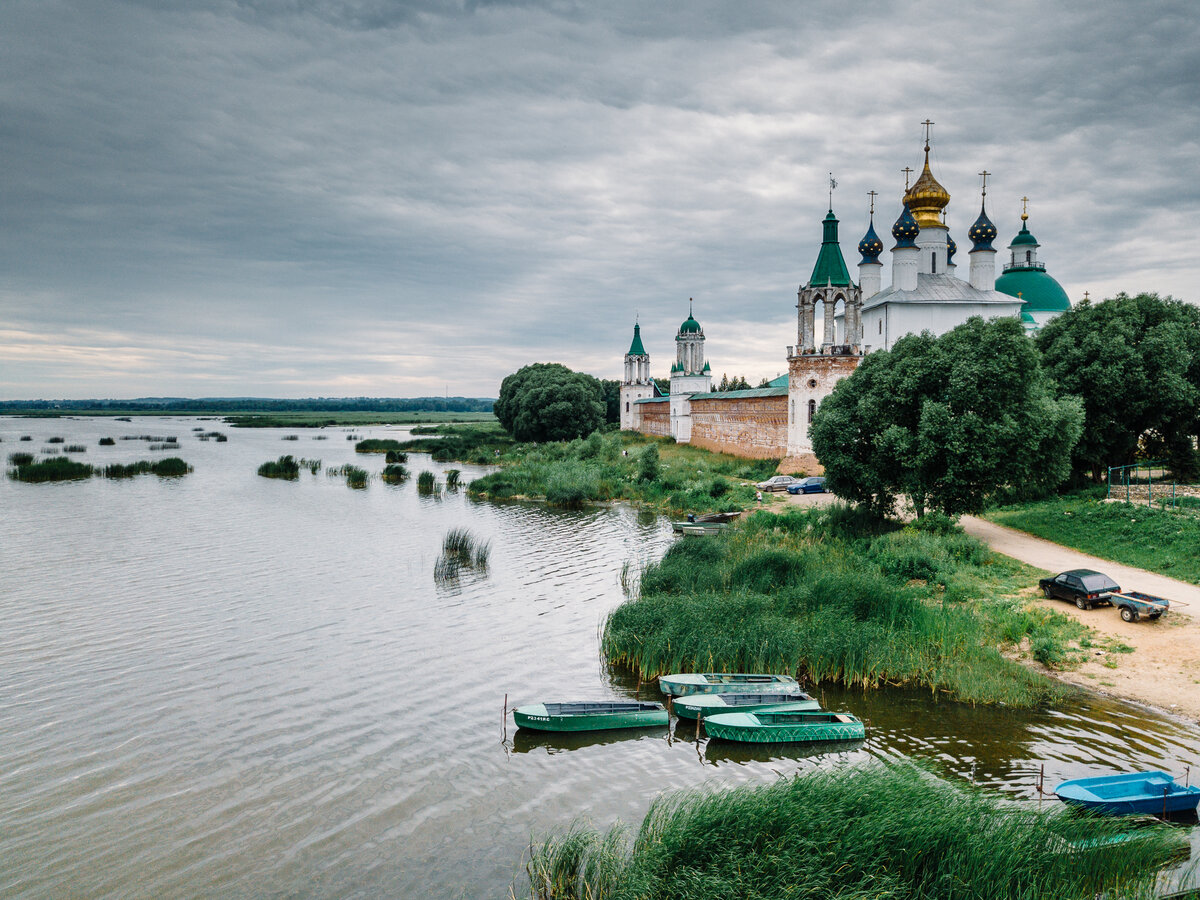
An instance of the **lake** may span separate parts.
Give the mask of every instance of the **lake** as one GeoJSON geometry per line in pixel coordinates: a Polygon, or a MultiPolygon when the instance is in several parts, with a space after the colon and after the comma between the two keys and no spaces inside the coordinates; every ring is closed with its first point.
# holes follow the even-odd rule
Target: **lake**
{"type": "MultiPolygon", "coordinates": [[[[483,470],[410,454],[411,481],[354,490],[323,470],[352,462],[378,473],[384,457],[355,455],[350,437],[407,437],[403,427],[310,430],[232,429],[215,420],[0,419],[0,452],[43,450],[52,435],[89,447],[75,458],[96,464],[179,455],[196,468],[185,478],[38,484],[0,484],[0,897],[503,897],[520,874],[530,841],[581,817],[594,824],[636,823],[661,791],[706,783],[756,783],[815,766],[859,765],[876,756],[918,756],[1021,801],[1037,802],[1037,772],[1044,765],[1046,783],[1121,768],[1159,768],[1200,779],[1200,730],[1114,700],[1088,696],[1057,710],[1019,711],[936,702],[927,692],[813,690],[831,708],[851,710],[868,722],[869,738],[860,750],[814,757],[692,740],[691,729],[567,737],[532,736],[503,722],[503,704],[639,695],[637,680],[599,660],[599,633],[607,613],[623,600],[622,568],[657,559],[675,539],[665,518],[621,506],[565,512],[534,504],[477,502],[458,489],[419,496],[414,475],[460,468],[466,481],[483,470]],[[445,532],[458,526],[492,543],[488,573],[438,583],[433,574],[445,532]],[[325,469],[286,483],[257,477],[256,467],[283,454],[322,460],[325,469]],[[153,451],[137,435],[178,437],[179,450],[153,451]],[[200,441],[194,428],[224,432],[229,442],[200,441]]],[[[653,686],[639,686],[642,699],[659,699],[653,686]]]]}

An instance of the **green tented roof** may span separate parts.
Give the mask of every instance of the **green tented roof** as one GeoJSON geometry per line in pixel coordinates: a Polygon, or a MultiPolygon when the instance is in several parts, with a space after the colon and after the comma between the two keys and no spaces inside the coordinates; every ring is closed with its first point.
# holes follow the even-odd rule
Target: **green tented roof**
{"type": "Polygon", "coordinates": [[[647,355],[640,337],[640,325],[635,323],[633,339],[627,355],[634,356],[642,356],[647,355]]]}
{"type": "Polygon", "coordinates": [[[1006,271],[996,280],[995,287],[997,291],[1023,299],[1023,312],[1061,312],[1070,309],[1070,301],[1064,290],[1055,279],[1039,268],[1019,268],[1006,271]]]}
{"type": "Polygon", "coordinates": [[[780,387],[789,387],[789,375],[785,373],[770,381],[769,386],[773,388],[780,387]]]}
{"type": "Polygon", "coordinates": [[[823,242],[809,282],[810,287],[830,284],[837,286],[849,286],[852,282],[838,242],[838,222],[831,209],[825,218],[823,242]]]}

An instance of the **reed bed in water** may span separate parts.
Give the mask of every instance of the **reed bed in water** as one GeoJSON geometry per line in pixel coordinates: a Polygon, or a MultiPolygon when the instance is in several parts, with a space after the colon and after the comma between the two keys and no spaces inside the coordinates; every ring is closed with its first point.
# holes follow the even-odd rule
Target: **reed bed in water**
{"type": "Polygon", "coordinates": [[[435,578],[442,581],[456,578],[465,570],[480,574],[486,574],[490,557],[490,542],[479,538],[466,528],[455,528],[447,532],[443,540],[443,547],[441,555],[435,564],[435,578]]]}
{"type": "Polygon", "coordinates": [[[153,462],[144,460],[129,464],[112,464],[104,466],[102,473],[105,478],[114,479],[132,478],[144,474],[153,474],[163,477],[180,477],[193,471],[192,467],[180,458],[172,457],[153,462]]]}
{"type": "Polygon", "coordinates": [[[299,476],[300,463],[291,455],[285,455],[279,457],[276,461],[263,463],[257,470],[257,474],[262,477],[286,480],[296,480],[299,476]]]}
{"type": "Polygon", "coordinates": [[[434,473],[427,470],[419,473],[417,481],[418,492],[425,494],[432,494],[436,489],[437,485],[434,473]]]}
{"type": "Polygon", "coordinates": [[[393,439],[364,439],[355,444],[355,453],[386,453],[389,451],[400,451],[403,449],[401,443],[393,439]]]}
{"type": "Polygon", "coordinates": [[[63,457],[54,457],[40,461],[17,465],[8,471],[8,477],[14,480],[30,483],[39,483],[72,480],[80,480],[90,478],[95,472],[92,466],[63,457]]]}
{"type": "Polygon", "coordinates": [[[339,467],[326,469],[327,473],[332,477],[341,477],[345,479],[347,486],[357,489],[366,488],[370,477],[367,471],[351,464],[345,464],[339,467]]]}
{"type": "Polygon", "coordinates": [[[389,464],[397,463],[400,464],[407,463],[408,459],[407,453],[397,450],[386,450],[385,462],[389,464]]]}
{"type": "Polygon", "coordinates": [[[634,667],[645,680],[676,671],[766,671],[791,674],[813,682],[829,681],[869,688],[887,683],[919,686],[969,702],[1032,706],[1056,700],[1068,689],[1011,658],[1026,637],[1045,663],[1068,664],[1083,651],[1067,649],[1083,632],[1075,621],[1015,597],[1019,590],[1036,581],[1034,572],[991,552],[961,532],[934,533],[867,520],[856,510],[836,506],[775,515],[761,511],[718,537],[680,540],[659,562],[643,569],[639,596],[611,612],[602,635],[602,651],[610,661],[634,667]],[[921,559],[922,580],[912,577],[913,559],[921,559]]]}
{"type": "Polygon", "coordinates": [[[409,471],[405,466],[397,463],[384,466],[381,476],[386,483],[393,484],[400,484],[409,477],[409,471]]]}
{"type": "Polygon", "coordinates": [[[98,442],[100,446],[115,446],[115,440],[111,437],[101,437],[98,442]]]}
{"type": "Polygon", "coordinates": [[[631,845],[621,825],[602,833],[576,824],[532,847],[527,869],[530,897],[540,900],[703,900],[733,897],[784,897],[854,900],[882,897],[939,900],[943,898],[1091,900],[1101,894],[1126,898],[1153,896],[1155,872],[1186,852],[1186,837],[1161,824],[1128,832],[1128,824],[1116,819],[1071,815],[1060,809],[1020,805],[973,788],[944,781],[916,763],[875,763],[862,768],[812,771],[766,785],[725,790],[693,789],[660,797],[651,806],[631,845]]]}
{"type": "Polygon", "coordinates": [[[86,445],[78,444],[71,444],[63,446],[63,453],[85,453],[88,449],[86,445]]]}

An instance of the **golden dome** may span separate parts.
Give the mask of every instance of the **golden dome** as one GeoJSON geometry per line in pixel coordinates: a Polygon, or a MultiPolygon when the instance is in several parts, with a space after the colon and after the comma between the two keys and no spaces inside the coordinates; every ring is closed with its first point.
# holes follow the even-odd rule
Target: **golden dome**
{"type": "Polygon", "coordinates": [[[929,147],[928,142],[925,147],[925,158],[924,167],[918,179],[905,194],[903,200],[908,206],[921,229],[933,226],[944,227],[940,216],[941,210],[948,205],[950,198],[948,191],[934,178],[929,165],[929,147]]]}

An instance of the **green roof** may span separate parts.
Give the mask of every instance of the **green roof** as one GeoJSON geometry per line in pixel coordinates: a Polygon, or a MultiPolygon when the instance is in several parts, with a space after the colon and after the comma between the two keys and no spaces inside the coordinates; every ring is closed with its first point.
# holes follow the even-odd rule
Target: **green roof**
{"type": "Polygon", "coordinates": [[[702,331],[701,327],[697,320],[696,321],[690,313],[688,319],[681,324],[679,331],[680,334],[695,333],[701,333],[702,331]]]}
{"type": "Polygon", "coordinates": [[[789,375],[785,373],[770,381],[769,384],[770,387],[789,387],[789,375]]]}
{"type": "Polygon", "coordinates": [[[852,282],[838,242],[838,222],[831,209],[823,221],[824,231],[823,242],[809,282],[810,287],[830,284],[837,286],[849,286],[852,282]]]}
{"type": "Polygon", "coordinates": [[[635,322],[634,335],[630,348],[627,355],[634,356],[642,356],[647,355],[640,337],[640,325],[635,322]]]}
{"type": "Polygon", "coordinates": [[[1028,231],[1027,223],[1023,222],[1021,230],[1011,243],[1010,246],[1030,245],[1035,246],[1040,246],[1035,237],[1028,231]]]}
{"type": "Polygon", "coordinates": [[[1024,312],[1061,312],[1070,309],[1070,302],[1066,293],[1056,280],[1040,268],[1012,268],[1003,273],[995,282],[995,290],[1022,299],[1024,312]]]}
{"type": "Polygon", "coordinates": [[[707,392],[691,394],[691,400],[718,399],[760,398],[767,397],[786,396],[789,389],[785,386],[721,392],[707,392]]]}

